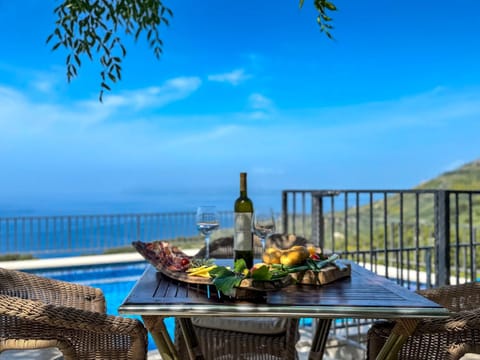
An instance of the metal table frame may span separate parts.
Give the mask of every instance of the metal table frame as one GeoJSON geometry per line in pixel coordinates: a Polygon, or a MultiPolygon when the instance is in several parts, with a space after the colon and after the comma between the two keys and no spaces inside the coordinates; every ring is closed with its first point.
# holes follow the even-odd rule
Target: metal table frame
{"type": "Polygon", "coordinates": [[[396,325],[377,359],[396,359],[396,354],[408,337],[414,330],[419,320],[425,318],[444,318],[449,316],[449,311],[419,295],[369,271],[354,263],[350,263],[352,271],[351,277],[322,286],[300,285],[291,285],[279,291],[268,293],[265,302],[259,303],[224,299],[214,290],[206,292],[203,286],[180,283],[157,272],[155,268],[149,265],[130,293],[119,308],[119,313],[141,315],[148,330],[151,334],[164,360],[178,360],[178,355],[163,322],[164,317],[176,317],[180,319],[180,324],[191,358],[198,360],[204,359],[193,329],[191,318],[205,316],[228,317],[234,316],[239,317],[302,317],[319,319],[308,360],[322,359],[332,319],[347,318],[396,319],[396,325]]]}

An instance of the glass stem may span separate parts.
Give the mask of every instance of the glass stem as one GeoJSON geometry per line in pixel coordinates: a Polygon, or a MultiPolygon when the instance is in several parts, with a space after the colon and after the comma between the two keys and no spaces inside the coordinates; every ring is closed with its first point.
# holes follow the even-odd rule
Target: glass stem
{"type": "Polygon", "coordinates": [[[210,236],[209,234],[205,236],[205,258],[208,259],[210,258],[210,253],[209,244],[210,240],[210,236]]]}
{"type": "Polygon", "coordinates": [[[266,239],[265,237],[261,237],[261,242],[262,252],[262,256],[265,252],[266,239]]]}

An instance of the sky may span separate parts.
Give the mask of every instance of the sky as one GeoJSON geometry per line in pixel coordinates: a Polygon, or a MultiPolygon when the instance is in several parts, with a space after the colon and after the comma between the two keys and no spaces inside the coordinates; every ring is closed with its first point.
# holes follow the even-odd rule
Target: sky
{"type": "Polygon", "coordinates": [[[122,34],[128,53],[123,62],[122,80],[105,93],[103,103],[98,102],[100,66],[83,57],[77,78],[67,84],[64,50],[53,51],[44,41],[54,28],[55,18],[53,10],[60,1],[44,0],[0,1],[0,207],[5,214],[24,210],[58,212],[95,211],[84,204],[103,203],[102,211],[114,211],[107,207],[129,202],[124,211],[168,211],[176,201],[180,206],[188,195],[196,202],[231,198],[232,205],[238,191],[240,171],[248,172],[248,187],[252,200],[267,193],[279,196],[282,189],[408,189],[479,157],[480,111],[480,1],[464,0],[454,3],[444,0],[394,0],[334,1],[339,10],[332,14],[334,41],[319,32],[312,0],[299,9],[298,1],[251,0],[241,1],[207,0],[164,1],[174,14],[169,26],[162,27],[163,54],[158,61],[142,36],[137,43],[122,34]]]}

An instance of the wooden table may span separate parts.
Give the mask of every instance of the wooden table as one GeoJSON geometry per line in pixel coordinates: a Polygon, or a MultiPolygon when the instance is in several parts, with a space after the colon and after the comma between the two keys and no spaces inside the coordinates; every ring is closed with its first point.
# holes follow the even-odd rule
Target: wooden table
{"type": "Polygon", "coordinates": [[[130,293],[119,308],[119,313],[141,315],[147,328],[151,334],[164,360],[177,358],[176,351],[163,323],[164,317],[179,317],[183,333],[190,349],[191,359],[203,359],[190,319],[191,317],[212,316],[226,317],[231,316],[245,317],[249,316],[294,317],[318,318],[319,322],[312,343],[312,347],[309,356],[310,360],[322,358],[330,326],[332,320],[338,318],[380,318],[397,320],[397,324],[377,359],[395,359],[399,349],[416,327],[418,321],[423,318],[447,318],[450,312],[439,305],[417,294],[373,273],[354,263],[350,263],[352,271],[351,277],[339,280],[323,286],[299,285],[291,285],[279,291],[267,293],[266,302],[258,303],[243,301],[233,301],[218,294],[213,286],[208,292],[205,286],[181,283],[165,276],[149,265],[130,293]]]}

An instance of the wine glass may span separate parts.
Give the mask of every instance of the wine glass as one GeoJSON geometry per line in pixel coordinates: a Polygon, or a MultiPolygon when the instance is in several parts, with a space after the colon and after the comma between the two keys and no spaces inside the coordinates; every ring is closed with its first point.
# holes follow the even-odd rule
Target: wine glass
{"type": "Polygon", "coordinates": [[[262,249],[262,255],[265,251],[266,239],[275,232],[275,228],[276,228],[274,212],[272,209],[269,209],[265,211],[254,211],[252,218],[252,232],[260,238],[262,249]]]}
{"type": "Polygon", "coordinates": [[[205,257],[207,260],[210,256],[209,241],[210,243],[210,236],[213,231],[219,228],[220,224],[219,221],[219,217],[215,206],[201,206],[197,208],[196,217],[196,222],[197,228],[205,237],[205,257]]]}

